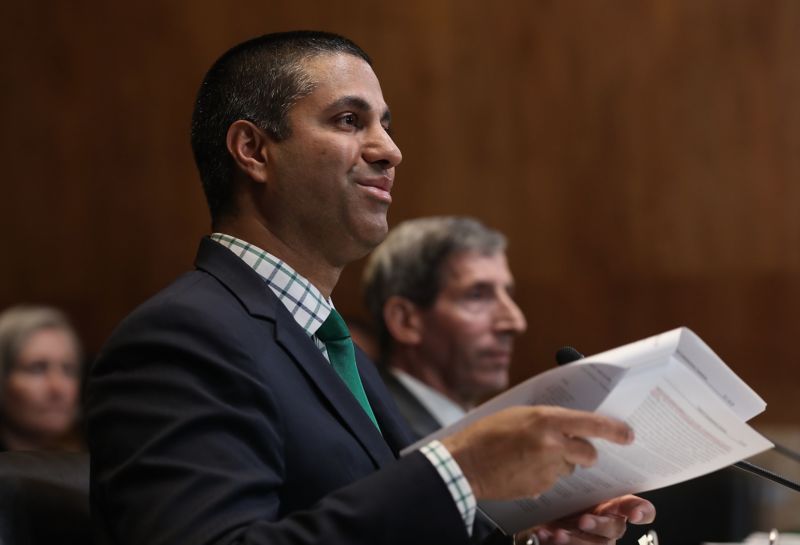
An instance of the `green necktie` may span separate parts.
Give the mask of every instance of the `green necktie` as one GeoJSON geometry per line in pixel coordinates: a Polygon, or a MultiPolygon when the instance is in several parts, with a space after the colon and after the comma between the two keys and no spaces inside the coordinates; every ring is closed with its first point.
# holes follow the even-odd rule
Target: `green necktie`
{"type": "Polygon", "coordinates": [[[316,336],[325,343],[329,359],[334,369],[347,386],[363,409],[380,432],[379,427],[366,395],[357,369],[353,344],[347,327],[342,317],[336,310],[332,309],[330,315],[316,332],[316,336]]]}

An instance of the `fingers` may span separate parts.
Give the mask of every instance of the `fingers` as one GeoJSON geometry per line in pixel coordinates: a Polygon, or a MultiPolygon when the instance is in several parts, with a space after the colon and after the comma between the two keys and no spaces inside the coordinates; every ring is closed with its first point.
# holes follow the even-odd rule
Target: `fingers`
{"type": "Polygon", "coordinates": [[[593,511],[595,514],[608,515],[619,515],[627,518],[628,522],[635,524],[648,524],[654,521],[656,516],[656,511],[654,505],[649,501],[634,495],[627,495],[609,500],[597,506],[593,511]]]}
{"type": "Polygon", "coordinates": [[[626,521],[624,517],[616,515],[602,515],[584,514],[578,517],[565,518],[550,524],[538,527],[535,532],[543,544],[569,544],[573,545],[594,544],[606,544],[613,543],[625,533],[626,527],[626,521]]]}
{"type": "Polygon", "coordinates": [[[570,530],[559,528],[554,530],[544,529],[537,529],[536,534],[541,545],[608,545],[615,542],[615,540],[582,532],[578,529],[570,530]]]}
{"type": "Polygon", "coordinates": [[[632,441],[633,432],[625,423],[597,414],[549,406],[517,406],[500,411],[477,421],[441,441],[456,461],[479,499],[508,499],[539,494],[551,488],[559,478],[571,474],[577,466],[591,467],[597,460],[597,452],[587,438],[600,438],[622,443],[632,441]]]}
{"type": "Polygon", "coordinates": [[[625,533],[626,527],[626,517],[612,514],[606,515],[599,515],[585,514],[578,518],[578,528],[583,532],[590,535],[614,540],[619,539],[625,533]]]}
{"type": "Polygon", "coordinates": [[[541,526],[536,529],[536,533],[542,544],[568,544],[572,545],[605,544],[613,543],[624,535],[628,522],[636,524],[649,524],[655,519],[655,509],[649,501],[632,495],[626,495],[603,503],[595,507],[591,513],[585,513],[578,516],[561,519],[550,524],[541,526]]]}
{"type": "Polygon", "coordinates": [[[562,469],[558,472],[559,475],[564,476],[569,476],[573,474],[575,469],[575,464],[570,463],[565,460],[564,460],[562,469]]]}
{"type": "Polygon", "coordinates": [[[567,437],[565,436],[563,440],[564,458],[567,463],[574,465],[578,465],[586,467],[593,465],[596,461],[597,457],[597,451],[589,442],[584,439],[576,437],[567,437]]]}
{"type": "Polygon", "coordinates": [[[634,438],[633,430],[625,423],[615,419],[597,414],[554,407],[550,407],[550,422],[564,434],[571,437],[591,437],[603,439],[616,443],[623,444],[631,443],[634,438]]]}
{"type": "Polygon", "coordinates": [[[597,450],[584,437],[595,437],[608,438],[617,442],[628,442],[633,439],[633,431],[623,422],[600,415],[554,407],[547,407],[544,418],[544,426],[558,432],[563,454],[565,468],[558,474],[563,475],[571,474],[577,465],[587,467],[593,465],[597,459],[597,450]]]}

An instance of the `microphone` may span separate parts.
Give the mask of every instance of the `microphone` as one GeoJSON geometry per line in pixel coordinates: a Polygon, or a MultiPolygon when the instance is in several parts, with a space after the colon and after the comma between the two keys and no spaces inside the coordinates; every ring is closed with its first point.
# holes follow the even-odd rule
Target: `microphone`
{"type": "MultiPolygon", "coordinates": [[[[733,466],[741,470],[754,474],[771,481],[782,485],[793,490],[800,492],[800,484],[779,475],[766,469],[751,463],[742,460],[733,464],[733,466]]],[[[565,365],[584,358],[585,356],[572,346],[564,346],[556,351],[555,358],[558,365],[565,365]]],[[[800,454],[793,451],[770,440],[774,445],[774,450],[781,454],[797,461],[800,461],[800,454]]]]}
{"type": "Polygon", "coordinates": [[[556,361],[559,366],[567,364],[580,359],[584,358],[584,355],[582,354],[572,346],[564,346],[555,353],[555,357],[556,361]]]}

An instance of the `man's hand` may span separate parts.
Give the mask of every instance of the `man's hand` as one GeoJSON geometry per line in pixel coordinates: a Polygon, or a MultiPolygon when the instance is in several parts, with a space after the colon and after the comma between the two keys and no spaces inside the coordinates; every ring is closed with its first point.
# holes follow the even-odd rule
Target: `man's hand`
{"type": "Polygon", "coordinates": [[[586,512],[555,521],[549,524],[538,526],[533,529],[541,544],[597,545],[598,544],[611,545],[625,533],[627,523],[636,524],[650,524],[655,518],[655,507],[647,500],[631,495],[627,495],[612,499],[598,505],[586,512]]]}
{"type": "Polygon", "coordinates": [[[585,438],[599,438],[621,444],[633,442],[633,432],[626,424],[611,418],[591,413],[550,406],[528,406],[509,408],[482,419],[442,441],[461,468],[477,499],[510,499],[538,495],[552,487],[559,477],[570,474],[576,465],[589,466],[595,463],[597,456],[596,450],[585,438]]]}

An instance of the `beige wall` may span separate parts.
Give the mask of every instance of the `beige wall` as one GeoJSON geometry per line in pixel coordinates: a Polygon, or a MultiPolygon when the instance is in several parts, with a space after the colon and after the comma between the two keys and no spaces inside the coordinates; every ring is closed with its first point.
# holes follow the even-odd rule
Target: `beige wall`
{"type": "MultiPolygon", "coordinates": [[[[570,342],[588,354],[683,324],[692,327],[771,404],[762,421],[796,424],[800,369],[797,360],[800,290],[800,5],[793,0],[559,1],[512,0],[493,4],[471,0],[224,2],[16,2],[0,6],[2,93],[0,230],[5,241],[0,282],[0,307],[22,301],[52,302],[74,315],[91,351],[97,350],[120,317],[191,264],[196,243],[209,224],[188,146],[188,126],[194,91],[208,65],[229,45],[258,33],[302,27],[332,30],[351,36],[372,54],[395,118],[395,134],[406,158],[399,171],[391,222],[427,214],[472,214],[509,234],[520,304],[529,317],[530,331],[519,343],[515,380],[549,367],[556,347],[570,342]]],[[[334,297],[347,313],[359,312],[358,265],[346,272],[334,297]]]]}

